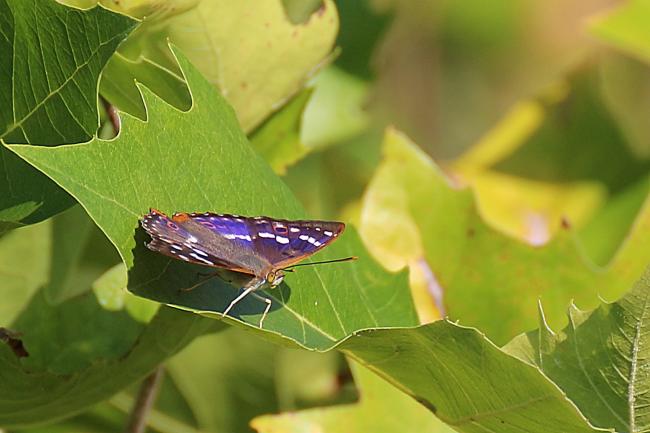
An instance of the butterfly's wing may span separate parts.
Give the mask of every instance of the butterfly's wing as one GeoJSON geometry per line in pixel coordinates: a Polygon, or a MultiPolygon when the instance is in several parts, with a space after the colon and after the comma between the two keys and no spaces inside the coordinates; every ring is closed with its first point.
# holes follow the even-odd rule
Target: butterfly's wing
{"type": "Polygon", "coordinates": [[[248,230],[252,237],[255,245],[255,249],[269,261],[274,269],[280,269],[288,267],[297,263],[317,252],[335,240],[345,230],[345,224],[341,222],[329,221],[303,220],[292,221],[288,220],[279,220],[266,217],[247,218],[249,226],[248,230]]]}
{"type": "Polygon", "coordinates": [[[152,240],[146,244],[149,249],[174,258],[197,264],[228,269],[234,271],[256,275],[256,267],[251,265],[250,261],[242,260],[246,255],[243,250],[252,248],[252,243],[245,239],[252,239],[243,233],[247,224],[234,220],[217,223],[203,213],[200,218],[195,214],[175,214],[171,219],[161,212],[152,209],[148,214],[143,217],[141,224],[145,231],[151,236],[152,240]]]}

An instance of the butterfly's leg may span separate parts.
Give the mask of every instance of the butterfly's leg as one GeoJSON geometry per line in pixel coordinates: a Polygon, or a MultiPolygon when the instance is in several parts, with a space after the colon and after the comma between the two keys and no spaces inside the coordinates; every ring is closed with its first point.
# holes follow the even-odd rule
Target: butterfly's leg
{"type": "Polygon", "coordinates": [[[215,278],[215,277],[219,277],[219,273],[213,273],[207,275],[207,277],[203,274],[200,275],[205,277],[200,280],[200,281],[190,287],[184,288],[179,289],[184,292],[193,290],[194,289],[215,278]]]}
{"type": "Polygon", "coordinates": [[[264,302],[267,304],[264,311],[259,323],[259,328],[261,329],[265,318],[271,307],[272,302],[271,299],[265,297],[253,292],[251,295],[264,302]]]}
{"type": "Polygon", "coordinates": [[[265,282],[265,279],[259,278],[254,278],[243,287],[244,291],[240,294],[233,300],[222,314],[222,317],[225,317],[228,313],[234,306],[238,302],[242,299],[247,295],[255,290],[259,289],[265,282]]]}

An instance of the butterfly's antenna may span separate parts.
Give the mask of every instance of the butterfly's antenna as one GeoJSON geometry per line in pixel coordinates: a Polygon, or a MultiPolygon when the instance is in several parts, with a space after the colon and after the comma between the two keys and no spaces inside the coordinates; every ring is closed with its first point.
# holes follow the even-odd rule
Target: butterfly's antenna
{"type": "Polygon", "coordinates": [[[301,266],[308,266],[315,265],[332,263],[350,261],[356,260],[359,258],[356,256],[351,256],[349,257],[336,259],[317,262],[313,262],[297,264],[283,269],[285,271],[293,272],[293,268],[301,266]]]}

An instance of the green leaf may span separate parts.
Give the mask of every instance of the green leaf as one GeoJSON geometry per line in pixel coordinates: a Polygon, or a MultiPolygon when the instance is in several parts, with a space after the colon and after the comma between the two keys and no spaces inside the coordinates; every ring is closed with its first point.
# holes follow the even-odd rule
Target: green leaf
{"type": "Polygon", "coordinates": [[[370,119],[364,108],[368,94],[368,83],[334,66],[330,66],[321,71],[314,79],[315,92],[304,113],[303,127],[301,131],[301,139],[305,146],[314,149],[341,142],[359,135],[368,127],[370,119]]]}
{"type": "Polygon", "coordinates": [[[360,401],[356,404],[310,409],[297,412],[282,413],[277,415],[267,415],[255,418],[251,423],[252,427],[260,433],[284,433],[314,431],[325,433],[336,433],[344,431],[350,433],[363,433],[368,432],[381,433],[408,432],[427,433],[450,433],[454,431],[437,419],[426,409],[397,389],[369,371],[353,363],[351,366],[355,381],[360,391],[360,401]]]}
{"type": "Polygon", "coordinates": [[[571,81],[571,90],[567,97],[552,107],[540,128],[521,146],[502,160],[495,163],[492,168],[496,171],[534,180],[570,182],[591,179],[600,181],[613,193],[617,192],[647,175],[650,165],[650,160],[641,159],[631,152],[621,129],[603,102],[599,86],[601,79],[592,69],[575,76],[571,81]]]}
{"type": "MultiPolygon", "coordinates": [[[[82,144],[49,148],[33,146],[10,146],[12,150],[51,177],[78,200],[118,249],[129,270],[129,290],[141,296],[218,318],[237,293],[237,288],[215,278],[189,292],[178,290],[196,285],[205,269],[150,252],[144,245],[147,236],[138,227],[140,218],[151,206],[169,213],[176,211],[204,211],[227,212],[245,215],[271,215],[284,218],[305,218],[304,212],[288,189],[252,149],[238,126],[234,112],[185,57],[178,56],[193,97],[191,111],[182,112],[167,104],[142,87],[149,115],[147,123],[125,114],[120,135],[110,142],[98,139],[82,144]]],[[[367,255],[354,229],[349,228],[342,238],[319,254],[320,259],[358,255],[358,262],[303,269],[288,277],[279,289],[264,292],[274,303],[265,323],[264,335],[287,342],[292,341],[309,348],[326,349],[356,330],[379,326],[407,326],[418,322],[410,299],[405,274],[388,274],[367,255]]],[[[264,307],[259,300],[249,297],[238,304],[233,311],[236,323],[257,326],[264,307]]]]}
{"type": "Polygon", "coordinates": [[[218,88],[234,108],[244,130],[249,131],[256,127],[270,114],[300,90],[308,78],[328,59],[338,30],[338,18],[334,1],[328,0],[303,24],[292,24],[284,11],[281,0],[268,1],[259,4],[222,1],[201,1],[197,7],[169,21],[167,28],[169,38],[185,52],[196,67],[218,88]]]}
{"type": "Polygon", "coordinates": [[[290,19],[293,24],[301,24],[307,22],[312,14],[316,13],[319,8],[323,7],[323,0],[282,0],[282,3],[288,18],[290,19]]]}
{"type": "Polygon", "coordinates": [[[564,229],[548,244],[536,247],[506,236],[488,226],[480,216],[470,190],[454,190],[434,162],[403,135],[391,130],[387,133],[384,145],[384,158],[365,195],[361,220],[361,233],[372,251],[384,263],[406,262],[421,257],[425,258],[443,291],[449,315],[467,324],[478,327],[497,342],[504,342],[515,335],[535,326],[535,302],[541,297],[550,324],[565,323],[564,308],[572,298],[583,307],[595,304],[598,293],[612,300],[623,293],[643,271],[650,259],[647,246],[650,241],[650,199],[646,199],[624,243],[606,269],[598,269],[584,259],[570,228],[564,229]],[[399,230],[381,230],[390,222],[399,225],[399,230]]]}
{"type": "Polygon", "coordinates": [[[24,310],[12,324],[11,328],[22,333],[22,339],[30,355],[22,361],[22,367],[29,371],[46,371],[63,375],[70,374],[87,368],[98,359],[114,361],[127,354],[143,327],[125,314],[116,314],[103,310],[96,301],[92,293],[86,293],[61,303],[59,308],[51,308],[45,297],[45,293],[41,291],[34,295],[24,310]]]}
{"type": "Polygon", "coordinates": [[[15,230],[0,237],[0,292],[3,300],[0,304],[0,327],[8,327],[33,294],[43,285],[47,282],[50,270],[51,240],[51,222],[39,224],[15,230]]]}
{"type": "MultiPolygon", "coordinates": [[[[93,136],[98,126],[97,97],[97,82],[101,70],[119,44],[135,26],[135,22],[128,17],[112,13],[100,7],[84,11],[69,8],[52,1],[0,0],[1,33],[0,39],[0,103],[0,142],[51,145],[83,141],[93,136]]],[[[70,206],[74,201],[45,177],[4,148],[0,146],[0,178],[5,179],[0,194],[0,221],[28,224],[40,221],[70,206]]]]}
{"type": "Polygon", "coordinates": [[[648,19],[650,19],[650,3],[646,0],[631,0],[613,11],[593,19],[590,25],[591,32],[606,42],[626,52],[647,62],[650,62],[650,29],[647,25],[648,19]]]}
{"type": "Polygon", "coordinates": [[[444,422],[460,432],[476,432],[497,431],[501,433],[591,432],[602,431],[591,426],[559,388],[535,367],[502,351],[475,329],[465,328],[444,320],[411,329],[379,329],[362,331],[341,343],[338,348],[416,399],[444,422]]]}
{"type": "Polygon", "coordinates": [[[338,354],[334,353],[322,354],[286,348],[263,341],[239,329],[233,328],[226,332],[205,336],[197,339],[186,349],[170,360],[167,370],[192,409],[199,429],[206,431],[240,432],[249,431],[248,426],[250,419],[261,414],[294,408],[302,389],[319,381],[321,375],[335,385],[338,354]],[[251,397],[250,390],[254,390],[254,397],[251,397]],[[298,372],[295,365],[301,366],[298,372]]]}
{"type": "Polygon", "coordinates": [[[92,288],[99,303],[102,307],[110,311],[118,311],[124,309],[136,320],[147,324],[154,316],[160,306],[159,304],[144,298],[138,297],[128,292],[127,287],[128,281],[126,265],[122,262],[112,267],[93,282],[92,288]]]}
{"type": "Polygon", "coordinates": [[[303,91],[289,102],[286,106],[276,113],[257,129],[251,139],[251,144],[255,149],[271,166],[275,172],[281,175],[286,173],[287,167],[293,164],[305,156],[310,150],[302,144],[300,137],[303,113],[311,97],[312,89],[303,91]]]}
{"type": "Polygon", "coordinates": [[[0,403],[0,424],[4,427],[17,427],[49,422],[71,416],[110,396],[121,389],[142,378],[167,358],[181,349],[194,338],[213,328],[213,322],[188,313],[164,307],[146,328],[136,324],[124,314],[107,313],[93,307],[94,299],[91,293],[82,297],[67,301],[54,308],[45,306],[41,296],[32,302],[31,308],[25,311],[13,326],[23,334],[23,340],[30,355],[28,364],[22,364],[6,345],[0,345],[0,386],[4,396],[0,403]],[[98,329],[96,322],[91,326],[98,314],[102,315],[103,329],[98,329]],[[128,338],[124,338],[123,332],[128,329],[128,338]]]}
{"type": "Polygon", "coordinates": [[[44,288],[45,299],[50,303],[55,304],[89,290],[92,282],[109,267],[120,260],[114,248],[80,206],[73,206],[72,208],[54,217],[52,224],[52,250],[49,282],[44,288]]]}
{"type": "Polygon", "coordinates": [[[626,142],[634,155],[640,159],[650,159],[650,128],[644,114],[650,110],[650,64],[642,62],[636,59],[617,53],[611,53],[608,55],[604,55],[599,63],[603,99],[626,138],[626,142]]]}
{"type": "Polygon", "coordinates": [[[125,111],[141,119],[146,119],[146,110],[142,96],[133,81],[136,81],[145,85],[164,100],[180,109],[188,110],[191,104],[191,99],[185,83],[181,77],[145,58],[140,58],[135,61],[129,59],[116,52],[111,58],[103,72],[100,84],[100,94],[121,111],[125,111]]]}
{"type": "Polygon", "coordinates": [[[540,311],[540,329],[523,335],[512,341],[505,350],[538,367],[561,388],[593,424],[602,427],[612,427],[621,432],[641,432],[650,422],[650,393],[650,372],[646,367],[646,360],[650,355],[650,325],[648,317],[650,310],[650,267],[632,290],[615,303],[604,304],[592,311],[582,311],[573,306],[568,310],[569,325],[557,334],[549,328],[540,311]]]}

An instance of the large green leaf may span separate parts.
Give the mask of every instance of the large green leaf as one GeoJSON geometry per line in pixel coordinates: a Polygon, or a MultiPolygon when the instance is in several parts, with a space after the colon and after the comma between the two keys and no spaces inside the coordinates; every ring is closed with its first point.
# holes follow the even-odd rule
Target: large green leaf
{"type": "MultiPolygon", "coordinates": [[[[84,11],[66,7],[51,1],[0,0],[0,50],[3,54],[0,59],[0,142],[51,145],[84,141],[93,136],[98,126],[97,97],[97,84],[100,72],[119,44],[135,26],[135,20],[110,12],[100,7],[84,11]]],[[[72,199],[49,180],[5,148],[0,146],[0,178],[4,179],[0,192],[0,221],[31,223],[44,219],[72,204],[72,199]]]]}
{"type": "MultiPolygon", "coordinates": [[[[142,89],[148,110],[147,122],[124,115],[122,131],[116,139],[109,141],[98,139],[82,144],[56,147],[14,146],[9,148],[51,177],[78,200],[118,249],[129,270],[129,289],[138,295],[212,316],[218,317],[238,292],[236,288],[216,278],[189,292],[178,290],[195,285],[205,268],[166,258],[145,248],[146,235],[138,227],[140,218],[152,206],[165,212],[182,211],[210,211],[252,215],[266,214],[284,218],[301,218],[305,216],[297,201],[270,168],[251,148],[239,127],[233,111],[186,58],[178,56],[193,97],[192,109],[182,112],[167,104],[146,89],[142,89]]],[[[264,324],[266,330],[309,348],[326,349],[356,330],[380,326],[404,326],[417,324],[416,316],[410,299],[405,274],[388,274],[368,256],[355,231],[349,228],[342,238],[319,254],[320,259],[358,255],[358,262],[312,268],[304,268],[288,277],[280,288],[265,293],[273,300],[273,306],[264,324]]],[[[257,325],[264,306],[258,299],[250,297],[237,305],[232,316],[237,323],[257,325]]]]}
{"type": "Polygon", "coordinates": [[[584,259],[569,227],[560,232],[556,238],[544,246],[536,247],[506,236],[487,225],[480,216],[470,190],[455,190],[434,163],[404,136],[394,131],[388,131],[384,146],[384,160],[375,175],[364,198],[361,227],[364,238],[382,262],[393,263],[396,256],[408,259],[425,257],[445,295],[445,304],[450,315],[466,324],[478,327],[498,342],[504,342],[515,335],[535,326],[535,302],[541,297],[550,323],[564,323],[564,307],[572,298],[583,307],[596,304],[598,295],[614,299],[625,291],[643,271],[650,259],[648,250],[650,218],[650,202],[647,198],[625,242],[607,268],[600,270],[584,259]],[[399,230],[382,230],[388,223],[399,224],[399,230]]]}
{"type": "Polygon", "coordinates": [[[430,412],[394,387],[364,368],[352,363],[351,367],[356,383],[360,391],[360,400],[357,404],[336,406],[327,408],[314,408],[301,411],[262,416],[253,420],[251,424],[259,433],[299,433],[309,431],[316,431],[324,433],[337,433],[341,432],[354,433],[374,432],[379,433],[450,433],[454,431],[433,416],[430,412]]]}
{"type": "Polygon", "coordinates": [[[338,348],[389,381],[424,405],[443,421],[461,432],[476,432],[497,431],[501,433],[593,432],[599,430],[591,426],[562,391],[537,368],[501,350],[476,330],[462,327],[445,320],[415,328],[366,330],[341,343],[338,348]]]}
{"type": "Polygon", "coordinates": [[[592,311],[582,311],[573,306],[568,310],[569,326],[556,334],[547,326],[540,312],[540,329],[521,336],[511,342],[505,349],[532,364],[536,365],[552,380],[565,391],[567,395],[594,424],[603,427],[613,427],[620,432],[644,432],[650,424],[650,372],[647,367],[647,360],[650,356],[650,318],[650,268],[645,275],[629,293],[615,303],[605,304],[592,311]]]}

